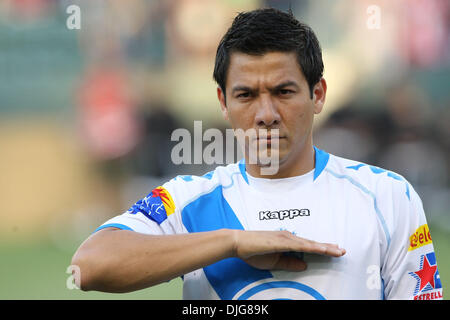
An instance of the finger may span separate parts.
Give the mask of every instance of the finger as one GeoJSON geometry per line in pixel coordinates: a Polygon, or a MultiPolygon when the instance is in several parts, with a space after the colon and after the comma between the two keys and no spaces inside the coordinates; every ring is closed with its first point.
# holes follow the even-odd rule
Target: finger
{"type": "Polygon", "coordinates": [[[306,247],[302,250],[310,253],[314,253],[336,257],[340,257],[346,253],[345,249],[341,248],[340,248],[335,244],[321,243],[313,241],[307,241],[307,243],[303,246],[306,247]]]}
{"type": "Polygon", "coordinates": [[[337,244],[327,243],[322,243],[328,248],[332,248],[331,249],[336,251],[334,252],[339,252],[343,253],[340,255],[344,255],[346,252],[346,250],[344,248],[340,248],[337,244]],[[336,249],[338,250],[335,250],[336,249]]]}
{"type": "Polygon", "coordinates": [[[294,251],[306,252],[332,256],[336,257],[340,257],[346,253],[345,249],[341,248],[336,244],[330,243],[323,243],[299,237],[290,233],[286,234],[289,238],[294,240],[300,246],[296,248],[295,247],[294,251]]]}

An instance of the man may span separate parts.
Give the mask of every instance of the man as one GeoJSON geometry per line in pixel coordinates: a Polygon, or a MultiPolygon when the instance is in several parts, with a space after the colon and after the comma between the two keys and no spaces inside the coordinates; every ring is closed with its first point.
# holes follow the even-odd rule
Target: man
{"type": "Polygon", "coordinates": [[[181,276],[184,282],[183,295],[184,299],[409,299],[442,298],[442,290],[432,243],[420,199],[410,184],[397,174],[375,167],[333,156],[313,146],[312,129],[314,115],[320,113],[325,101],[327,86],[322,76],[323,68],[320,46],[312,30],[289,14],[272,9],[260,9],[238,15],[218,46],[214,76],[218,84],[217,92],[223,114],[234,129],[267,131],[265,135],[256,135],[256,142],[279,145],[270,155],[278,168],[271,177],[261,173],[266,164],[249,161],[249,145],[244,150],[245,158],[238,163],[219,167],[201,177],[179,176],[158,187],[123,214],[108,221],[84,242],[73,257],[72,263],[81,269],[80,285],[83,290],[97,290],[111,292],[127,292],[144,288],[181,276]]]}

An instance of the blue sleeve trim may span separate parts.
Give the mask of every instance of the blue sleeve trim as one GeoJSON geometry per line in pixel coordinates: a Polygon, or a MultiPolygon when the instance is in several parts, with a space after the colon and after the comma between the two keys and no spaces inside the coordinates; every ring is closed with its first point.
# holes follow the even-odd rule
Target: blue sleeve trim
{"type": "Polygon", "coordinates": [[[110,224],[106,224],[101,226],[96,229],[93,233],[95,233],[100,230],[103,229],[111,227],[117,228],[123,230],[127,230],[134,231],[133,229],[125,225],[116,223],[112,223],[110,224]]]}

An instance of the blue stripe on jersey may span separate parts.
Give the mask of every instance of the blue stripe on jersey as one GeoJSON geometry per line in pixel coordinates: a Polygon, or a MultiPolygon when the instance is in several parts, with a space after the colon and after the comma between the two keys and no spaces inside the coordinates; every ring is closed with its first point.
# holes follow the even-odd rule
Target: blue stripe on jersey
{"type": "Polygon", "coordinates": [[[327,168],[326,171],[331,174],[335,177],[341,179],[345,179],[371,197],[373,200],[374,209],[380,222],[381,223],[387,240],[388,246],[390,245],[391,238],[389,232],[389,231],[383,216],[380,211],[377,204],[377,200],[375,194],[349,176],[348,175],[338,174],[327,168]]]}
{"type": "MultiPolygon", "coordinates": [[[[244,229],[230,206],[223,196],[222,191],[222,186],[218,185],[215,189],[208,193],[203,195],[184,207],[182,211],[182,221],[188,232],[200,232],[217,230],[223,228],[244,230],[244,229]]],[[[237,292],[246,286],[256,281],[274,277],[269,271],[261,270],[252,267],[239,258],[228,258],[203,268],[205,274],[208,280],[220,298],[227,300],[232,299],[237,292]]]]}

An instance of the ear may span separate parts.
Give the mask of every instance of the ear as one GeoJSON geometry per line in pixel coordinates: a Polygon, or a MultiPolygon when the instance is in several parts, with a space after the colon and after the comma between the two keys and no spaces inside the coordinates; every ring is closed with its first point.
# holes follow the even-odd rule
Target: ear
{"type": "Polygon", "coordinates": [[[324,78],[320,78],[322,79],[317,83],[316,84],[313,89],[313,96],[314,112],[315,114],[319,114],[322,110],[325,102],[327,89],[327,84],[324,78]]]}
{"type": "Polygon", "coordinates": [[[218,99],[220,103],[222,113],[225,120],[229,120],[228,114],[228,110],[226,106],[226,99],[225,94],[219,86],[217,89],[217,93],[218,99]]]}

